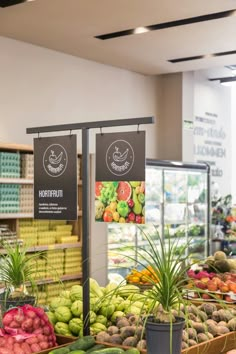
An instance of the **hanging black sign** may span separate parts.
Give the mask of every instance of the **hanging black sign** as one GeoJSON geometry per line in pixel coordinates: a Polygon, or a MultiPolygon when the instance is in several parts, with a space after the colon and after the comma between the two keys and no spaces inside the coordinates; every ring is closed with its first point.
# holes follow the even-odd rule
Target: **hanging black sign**
{"type": "Polygon", "coordinates": [[[76,135],[69,135],[65,136],[38,138],[34,139],[34,218],[38,219],[73,220],[77,220],[77,158],[76,135]]]}
{"type": "Polygon", "coordinates": [[[145,181],[145,131],[138,131],[136,132],[127,132],[103,134],[97,134],[96,139],[96,181],[138,181],[145,181]]]}

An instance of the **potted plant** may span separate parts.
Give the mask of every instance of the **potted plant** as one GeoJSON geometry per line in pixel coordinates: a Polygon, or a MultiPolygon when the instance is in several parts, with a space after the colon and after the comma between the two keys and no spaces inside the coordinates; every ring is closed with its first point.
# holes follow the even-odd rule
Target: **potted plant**
{"type": "Polygon", "coordinates": [[[0,283],[2,283],[4,287],[4,291],[1,295],[1,303],[3,311],[8,309],[8,308],[25,304],[29,304],[34,305],[36,301],[37,295],[37,286],[35,281],[37,272],[37,262],[41,255],[40,253],[27,253],[27,248],[22,246],[18,243],[13,245],[5,242],[2,245],[4,251],[0,258],[0,283]],[[31,294],[29,294],[26,288],[27,284],[31,290],[31,294]]]}
{"type": "Polygon", "coordinates": [[[187,271],[189,268],[187,251],[189,243],[181,243],[179,238],[172,239],[169,237],[161,238],[156,227],[154,227],[154,237],[146,232],[141,230],[147,245],[140,247],[137,251],[138,257],[137,266],[152,272],[151,276],[147,277],[146,281],[152,284],[152,288],[143,294],[147,294],[147,300],[150,304],[148,313],[145,318],[145,327],[147,347],[148,354],[177,354],[181,353],[182,334],[185,319],[177,316],[180,309],[180,305],[186,302],[183,291],[187,280],[187,271]]]}

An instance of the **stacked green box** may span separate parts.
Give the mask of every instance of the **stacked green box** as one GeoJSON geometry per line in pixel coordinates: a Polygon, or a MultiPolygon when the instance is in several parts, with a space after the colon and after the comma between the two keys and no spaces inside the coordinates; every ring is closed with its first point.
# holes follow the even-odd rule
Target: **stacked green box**
{"type": "Polygon", "coordinates": [[[72,274],[70,275],[81,273],[82,271],[82,253],[81,248],[72,248],[70,249],[66,249],[65,252],[64,272],[64,274],[72,274]]]}
{"type": "Polygon", "coordinates": [[[0,184],[0,213],[17,213],[19,212],[20,202],[20,197],[19,199],[20,191],[20,186],[16,184],[0,184]]]}
{"type": "Polygon", "coordinates": [[[0,152],[0,177],[11,178],[20,178],[20,154],[18,153],[0,152]]]}

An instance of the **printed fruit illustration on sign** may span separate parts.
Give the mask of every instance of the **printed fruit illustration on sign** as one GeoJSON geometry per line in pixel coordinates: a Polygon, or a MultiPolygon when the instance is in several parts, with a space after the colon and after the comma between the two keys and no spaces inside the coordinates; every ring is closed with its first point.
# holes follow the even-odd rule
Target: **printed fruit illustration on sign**
{"type": "Polygon", "coordinates": [[[99,197],[101,193],[101,188],[102,190],[103,186],[102,182],[95,182],[95,195],[97,199],[99,197]]]}
{"type": "Polygon", "coordinates": [[[120,181],[117,190],[117,200],[121,201],[128,201],[130,199],[132,191],[131,185],[128,182],[124,181],[120,181]]]}
{"type": "Polygon", "coordinates": [[[118,181],[120,182],[112,181],[97,181],[95,184],[95,221],[111,222],[126,223],[131,223],[144,224],[145,220],[145,181],[118,181]]]}

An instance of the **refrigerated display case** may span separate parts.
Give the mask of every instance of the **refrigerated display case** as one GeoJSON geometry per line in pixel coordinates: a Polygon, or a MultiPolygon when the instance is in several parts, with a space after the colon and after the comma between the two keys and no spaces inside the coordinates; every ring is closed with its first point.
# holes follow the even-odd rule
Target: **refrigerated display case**
{"type": "Polygon", "coordinates": [[[162,238],[178,239],[179,247],[187,242],[189,243],[188,252],[189,259],[203,259],[209,255],[209,236],[210,214],[210,169],[208,165],[203,163],[184,163],[172,161],[154,160],[150,159],[146,161],[146,179],[145,224],[141,226],[137,226],[133,224],[120,224],[114,223],[108,224],[108,274],[117,273],[123,276],[129,273],[131,269],[137,267],[137,257],[142,247],[145,247],[145,238],[142,232],[147,232],[154,238],[157,230],[162,238]]]}

